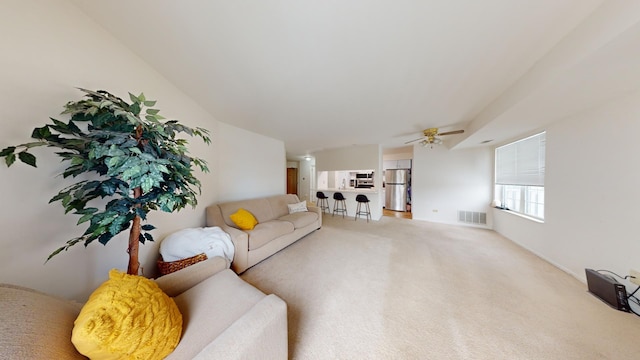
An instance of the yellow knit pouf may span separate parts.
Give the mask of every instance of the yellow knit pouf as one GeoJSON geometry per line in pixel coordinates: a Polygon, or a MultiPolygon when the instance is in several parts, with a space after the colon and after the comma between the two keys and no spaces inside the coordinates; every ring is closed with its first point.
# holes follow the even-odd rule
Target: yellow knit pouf
{"type": "Polygon", "coordinates": [[[182,331],[182,316],[173,299],[169,297],[151,280],[141,276],[129,275],[114,269],[109,272],[109,279],[94,291],[76,319],[72,334],[72,342],[79,352],[93,360],[128,359],[162,359],[172,352],[178,344],[182,331]]]}

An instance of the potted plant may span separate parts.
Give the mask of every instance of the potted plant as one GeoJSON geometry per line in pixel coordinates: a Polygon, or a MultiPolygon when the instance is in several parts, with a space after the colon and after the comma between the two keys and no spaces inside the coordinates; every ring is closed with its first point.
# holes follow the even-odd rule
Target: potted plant
{"type": "Polygon", "coordinates": [[[149,232],[156,227],[148,223],[142,224],[149,212],[159,210],[167,212],[179,211],[188,205],[195,207],[201,184],[193,174],[194,166],[207,173],[209,168],[203,159],[188,156],[187,141],[177,136],[183,134],[200,137],[207,145],[211,142],[206,129],[186,127],[175,120],[166,121],[154,107],[156,102],[147,100],[143,94],[137,96],[129,94],[131,104],[105,91],[80,90],[86,94],[82,100],[67,103],[62,114],[71,116],[67,123],[51,118],[52,123],[34,129],[31,136],[35,141],[4,148],[0,153],[10,167],[17,159],[36,168],[36,157],[29,151],[36,147],[44,146],[58,148],[57,154],[67,166],[62,173],[63,177],[79,178],[77,182],[61,190],[49,202],[59,201],[65,210],[79,216],[78,225],[89,222],[89,226],[81,236],[71,239],[50,254],[47,260],[81,242],[86,246],[96,240],[105,245],[117,234],[129,229],[128,251],[129,255],[128,274],[139,274],[138,245],[154,239],[149,232]],[[102,208],[94,207],[97,198],[110,200],[102,208]]]}

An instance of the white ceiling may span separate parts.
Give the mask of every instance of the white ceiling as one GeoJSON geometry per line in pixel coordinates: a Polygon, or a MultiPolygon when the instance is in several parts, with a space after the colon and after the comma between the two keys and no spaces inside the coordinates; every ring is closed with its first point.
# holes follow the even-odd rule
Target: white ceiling
{"type": "Polygon", "coordinates": [[[476,147],[484,140],[503,141],[541,127],[554,120],[629,91],[636,91],[640,78],[640,32],[637,25],[639,11],[621,7],[639,7],[631,1],[571,0],[342,0],[307,1],[299,0],[258,1],[166,0],[73,0],[82,10],[213,115],[218,120],[284,141],[289,159],[319,150],[361,144],[381,144],[386,148],[403,146],[406,141],[417,138],[423,128],[440,127],[442,131],[463,128],[466,134],[447,137],[449,147],[476,147]]]}

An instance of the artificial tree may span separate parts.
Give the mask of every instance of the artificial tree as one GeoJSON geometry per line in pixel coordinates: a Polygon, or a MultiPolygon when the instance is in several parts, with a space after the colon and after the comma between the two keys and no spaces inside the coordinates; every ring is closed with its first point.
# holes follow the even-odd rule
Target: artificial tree
{"type": "Polygon", "coordinates": [[[207,144],[211,142],[206,129],[186,127],[175,120],[164,121],[158,109],[154,109],[155,101],[146,100],[143,94],[136,96],[130,93],[131,104],[105,91],[80,90],[86,94],[82,100],[67,103],[62,114],[70,116],[69,122],[65,122],[50,118],[52,123],[34,129],[31,136],[35,141],[5,148],[0,153],[5,159],[7,166],[11,166],[17,159],[36,168],[36,157],[28,151],[35,147],[46,146],[60,149],[57,153],[67,165],[62,174],[64,178],[71,177],[81,179],[61,191],[48,202],[60,201],[66,212],[80,215],[77,225],[89,222],[89,226],[81,236],[69,240],[48,257],[47,261],[59,253],[82,241],[86,246],[96,240],[105,246],[115,235],[129,229],[128,251],[129,257],[128,274],[139,274],[138,245],[153,240],[153,236],[148,232],[156,228],[149,223],[142,225],[150,211],[159,210],[167,212],[178,211],[188,205],[195,207],[201,184],[193,174],[194,165],[204,172],[208,172],[206,161],[188,155],[186,140],[176,136],[182,133],[199,137],[207,144]],[[100,202],[99,198],[110,199],[102,209],[90,206],[100,202]]]}

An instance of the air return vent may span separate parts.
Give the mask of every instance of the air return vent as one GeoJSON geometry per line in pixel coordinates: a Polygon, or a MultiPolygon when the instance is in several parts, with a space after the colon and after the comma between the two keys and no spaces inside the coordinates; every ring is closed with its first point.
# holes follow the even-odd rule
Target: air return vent
{"type": "Polygon", "coordinates": [[[486,213],[482,212],[464,211],[458,211],[458,221],[473,224],[480,224],[485,225],[486,223],[486,213]]]}

